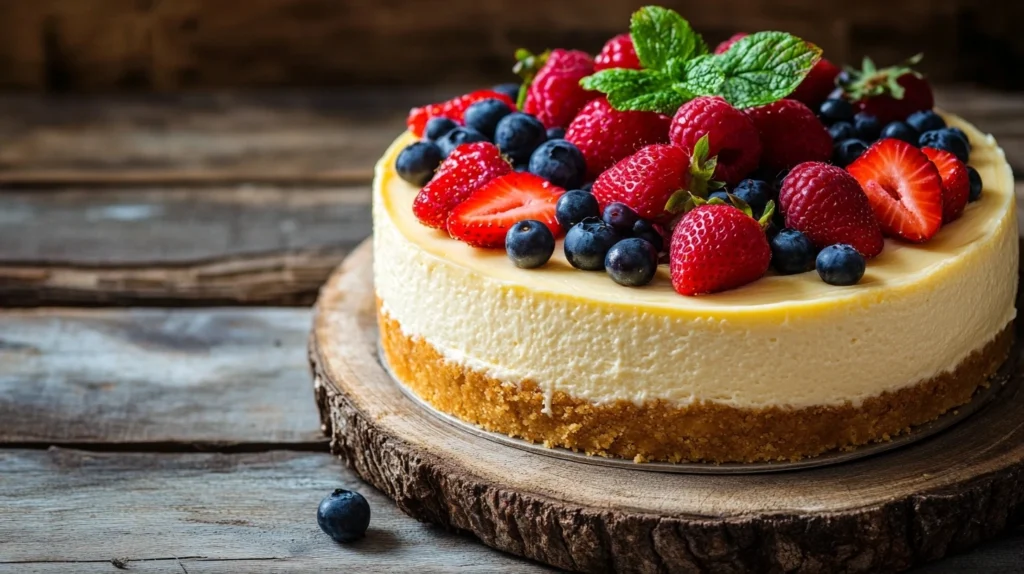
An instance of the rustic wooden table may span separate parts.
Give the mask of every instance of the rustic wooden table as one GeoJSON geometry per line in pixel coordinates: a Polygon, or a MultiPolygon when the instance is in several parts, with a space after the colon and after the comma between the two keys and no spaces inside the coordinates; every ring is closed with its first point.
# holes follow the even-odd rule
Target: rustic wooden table
{"type": "MultiPolygon", "coordinates": [[[[370,231],[369,184],[373,162],[399,129],[408,106],[443,93],[358,92],[348,93],[45,98],[0,97],[0,302],[5,308],[0,315],[0,572],[407,572],[538,572],[550,570],[489,549],[461,534],[443,532],[410,519],[331,456],[315,412],[305,348],[311,316],[307,308],[330,269],[370,231]],[[336,486],[362,490],[374,509],[368,538],[353,545],[337,546],[318,530],[314,515],[318,501],[336,486]]],[[[965,89],[943,90],[939,103],[996,135],[1020,174],[1024,168],[1024,98],[965,89]]],[[[923,568],[922,573],[1024,572],[1023,526],[978,549],[923,568]]]]}

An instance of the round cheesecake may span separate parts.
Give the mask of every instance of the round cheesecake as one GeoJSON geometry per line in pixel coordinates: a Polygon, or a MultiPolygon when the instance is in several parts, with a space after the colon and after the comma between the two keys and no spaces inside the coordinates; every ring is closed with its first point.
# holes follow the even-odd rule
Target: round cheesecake
{"type": "Polygon", "coordinates": [[[393,166],[397,153],[416,138],[408,133],[398,138],[377,165],[373,192],[374,276],[383,354],[399,381],[436,408],[491,431],[592,454],[645,460],[722,462],[792,460],[889,438],[968,402],[1006,360],[1012,341],[1018,271],[1018,236],[1011,170],[996,142],[957,117],[946,115],[949,124],[965,130],[974,146],[970,161],[984,181],[983,197],[924,245],[889,240],[857,286],[825,285],[814,271],[790,276],[769,275],[742,288],[716,294],[689,298],[675,293],[665,265],[650,285],[638,289],[617,285],[602,272],[581,272],[567,264],[560,243],[552,260],[538,270],[515,268],[502,250],[476,249],[420,224],[411,210],[417,189],[399,178],[393,166]]]}

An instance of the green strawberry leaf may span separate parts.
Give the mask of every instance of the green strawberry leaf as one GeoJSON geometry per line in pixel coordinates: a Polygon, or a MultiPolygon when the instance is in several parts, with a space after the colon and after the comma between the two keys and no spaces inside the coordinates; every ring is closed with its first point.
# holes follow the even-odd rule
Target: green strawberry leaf
{"type": "Polygon", "coordinates": [[[660,72],[653,70],[607,69],[582,79],[580,83],[586,89],[605,93],[612,107],[621,111],[646,111],[673,114],[687,99],[674,89],[672,79],[660,72]]]}
{"type": "Polygon", "coordinates": [[[801,39],[786,33],[769,31],[754,33],[739,40],[717,59],[717,63],[725,77],[720,94],[736,108],[746,108],[767,104],[783,98],[794,91],[814,65],[821,59],[821,49],[801,39]]]}
{"type": "Polygon", "coordinates": [[[513,68],[513,72],[522,78],[523,82],[520,87],[516,103],[517,109],[523,109],[530,85],[539,70],[543,67],[550,55],[550,51],[546,51],[540,54],[536,55],[525,49],[521,48],[516,50],[515,55],[516,63],[513,68]]]}
{"type": "Polygon", "coordinates": [[[741,211],[749,217],[753,217],[753,211],[750,205],[745,201],[739,197],[733,194],[729,193],[727,195],[732,205],[741,211]]]}
{"type": "Polygon", "coordinates": [[[674,58],[684,60],[708,53],[708,48],[700,35],[695,32],[687,21],[674,11],[656,6],[646,6],[634,13],[631,20],[630,32],[638,58],[643,67],[652,70],[665,70],[670,60],[674,58]]]}
{"type": "Polygon", "coordinates": [[[776,206],[774,200],[769,200],[767,203],[762,215],[758,221],[762,229],[766,229],[770,223],[773,216],[775,212],[776,206]]]}

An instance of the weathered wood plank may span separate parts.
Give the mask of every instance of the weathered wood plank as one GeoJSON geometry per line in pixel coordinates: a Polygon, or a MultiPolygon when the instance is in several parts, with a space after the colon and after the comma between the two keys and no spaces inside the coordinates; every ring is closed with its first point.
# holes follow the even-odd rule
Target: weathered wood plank
{"type": "Polygon", "coordinates": [[[99,448],[184,449],[289,447],[326,450],[310,389],[308,367],[304,349],[310,323],[309,311],[284,309],[124,310],[68,310],[5,311],[0,321],[0,445],[95,445],[99,448]]]}
{"type": "Polygon", "coordinates": [[[402,515],[389,499],[361,482],[328,453],[194,454],[91,453],[54,448],[48,451],[0,450],[0,549],[0,572],[52,571],[118,572],[110,561],[117,558],[133,572],[398,572],[419,571],[472,572],[540,572],[544,569],[491,550],[466,537],[445,533],[402,515]],[[337,545],[319,530],[315,518],[317,503],[334,488],[359,489],[369,500],[373,515],[366,539],[350,545],[337,545]]]}
{"type": "Polygon", "coordinates": [[[222,186],[191,188],[72,188],[59,191],[7,191],[0,194],[0,302],[7,305],[70,304],[310,304],[324,278],[352,247],[370,233],[369,185],[319,188],[290,187],[222,186]]]}

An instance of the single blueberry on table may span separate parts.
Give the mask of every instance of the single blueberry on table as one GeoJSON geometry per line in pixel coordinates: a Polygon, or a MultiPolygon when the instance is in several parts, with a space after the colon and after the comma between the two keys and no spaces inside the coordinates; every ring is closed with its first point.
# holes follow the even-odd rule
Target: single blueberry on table
{"type": "Polygon", "coordinates": [[[638,219],[633,227],[632,232],[633,237],[643,239],[649,242],[659,254],[664,248],[665,238],[661,231],[654,224],[642,219],[638,219]]]}
{"type": "Polygon", "coordinates": [[[904,122],[899,121],[895,121],[886,125],[883,129],[880,138],[885,139],[891,138],[901,140],[916,146],[919,136],[919,132],[904,122]]]}
{"type": "Polygon", "coordinates": [[[824,282],[831,285],[844,286],[854,285],[863,277],[866,267],[866,262],[863,256],[851,246],[846,244],[835,244],[822,249],[816,259],[816,268],[819,275],[824,282]]]}
{"type": "Polygon", "coordinates": [[[854,126],[856,133],[856,137],[866,142],[872,142],[878,139],[882,129],[882,125],[876,116],[862,112],[854,115],[854,126]]]}
{"type": "Polygon", "coordinates": [[[494,91],[507,96],[513,102],[517,101],[521,85],[517,83],[504,83],[495,86],[491,89],[494,91]]]}
{"type": "Polygon", "coordinates": [[[851,103],[844,99],[827,99],[821,105],[819,109],[819,115],[825,123],[829,125],[841,121],[851,122],[854,116],[854,109],[851,103]]]}
{"type": "Polygon", "coordinates": [[[564,128],[558,127],[554,127],[547,129],[546,134],[548,139],[564,139],[566,132],[564,128]]]}
{"type": "Polygon", "coordinates": [[[918,141],[919,147],[929,147],[947,151],[953,154],[962,162],[967,163],[970,155],[970,148],[959,135],[947,129],[927,131],[921,135],[918,141]]]}
{"type": "Polygon", "coordinates": [[[906,123],[915,129],[919,133],[942,129],[946,127],[946,123],[941,116],[931,110],[922,110],[913,113],[906,118],[906,123]]]}
{"type": "Polygon", "coordinates": [[[506,252],[509,258],[517,267],[525,269],[533,269],[544,265],[551,257],[555,248],[555,237],[545,224],[536,220],[523,220],[512,226],[507,233],[505,241],[506,252]]]}
{"type": "Polygon", "coordinates": [[[581,190],[570,190],[557,199],[555,215],[560,226],[564,229],[569,229],[585,219],[599,216],[600,210],[598,202],[591,192],[581,190]]]}
{"type": "Polygon", "coordinates": [[[655,247],[643,238],[628,238],[615,243],[607,252],[604,263],[607,274],[618,284],[626,286],[642,286],[650,283],[657,271],[658,253],[655,247]]]}
{"type": "Polygon", "coordinates": [[[437,144],[441,151],[443,156],[446,157],[460,145],[477,142],[484,142],[489,141],[489,138],[474,129],[460,126],[449,132],[437,140],[437,144]]]}
{"type": "Polygon", "coordinates": [[[774,268],[781,274],[786,275],[806,272],[815,268],[816,249],[814,245],[806,235],[799,231],[791,229],[783,229],[771,239],[770,245],[772,254],[771,261],[774,268]]]}
{"type": "Polygon", "coordinates": [[[464,122],[466,126],[476,130],[491,139],[494,137],[496,127],[499,121],[506,116],[513,112],[511,108],[502,101],[497,99],[484,99],[473,104],[466,109],[464,116],[464,122]]]}
{"type": "Polygon", "coordinates": [[[369,524],[371,515],[370,506],[364,497],[359,493],[342,489],[338,489],[322,500],[317,511],[317,521],[320,528],[334,540],[341,543],[350,542],[363,538],[369,524]]]}
{"type": "Polygon", "coordinates": [[[409,145],[400,152],[395,162],[396,171],[402,179],[415,186],[422,187],[432,179],[436,169],[442,161],[442,152],[436,144],[428,141],[420,141],[409,145]]]}
{"type": "Polygon", "coordinates": [[[435,141],[460,126],[453,120],[446,117],[434,117],[427,121],[424,133],[425,140],[435,141]]]}
{"type": "Polygon", "coordinates": [[[828,129],[829,133],[833,140],[836,142],[857,137],[857,130],[852,123],[844,121],[833,123],[828,129]]]}
{"type": "Polygon", "coordinates": [[[760,218],[764,211],[768,202],[774,197],[774,191],[771,185],[765,181],[753,179],[744,179],[732,190],[732,194],[750,206],[755,218],[760,218]]]}
{"type": "Polygon", "coordinates": [[[508,157],[515,165],[527,164],[536,148],[547,140],[545,127],[541,122],[531,115],[519,112],[513,112],[500,120],[495,128],[494,142],[502,153],[508,157]]]}
{"type": "Polygon", "coordinates": [[[565,255],[569,263],[575,268],[593,271],[604,269],[604,263],[606,255],[611,248],[620,238],[611,226],[596,218],[582,221],[567,231],[563,246],[565,255]]]}
{"type": "Polygon", "coordinates": [[[864,153],[868,149],[868,145],[863,141],[856,139],[850,139],[838,143],[833,148],[833,163],[840,167],[846,167],[852,163],[864,153]]]}
{"type": "Polygon", "coordinates": [[[576,146],[564,139],[557,139],[544,142],[531,155],[529,163],[529,171],[546,179],[554,185],[567,189],[579,188],[583,183],[586,172],[586,163],[583,154],[576,146]]]}
{"type": "Polygon", "coordinates": [[[618,202],[614,202],[607,205],[604,210],[602,216],[603,221],[609,225],[621,236],[629,236],[632,232],[635,223],[639,220],[639,216],[628,205],[618,202]]]}
{"type": "Polygon", "coordinates": [[[983,186],[983,181],[978,171],[973,166],[967,166],[967,169],[969,181],[969,201],[972,202],[979,200],[981,197],[983,186]]]}

